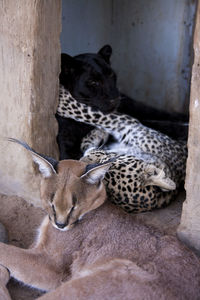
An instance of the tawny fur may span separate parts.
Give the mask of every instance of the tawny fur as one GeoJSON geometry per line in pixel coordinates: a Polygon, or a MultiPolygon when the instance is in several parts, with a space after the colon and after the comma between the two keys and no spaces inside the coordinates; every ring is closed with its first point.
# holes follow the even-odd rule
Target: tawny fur
{"type": "MultiPolygon", "coordinates": [[[[165,235],[151,227],[138,222],[135,217],[126,213],[106,200],[105,188],[102,182],[107,165],[101,165],[85,172],[86,163],[69,160],[59,162],[56,173],[52,166],[49,172],[49,163],[37,154],[37,161],[44,177],[41,184],[41,195],[44,206],[49,216],[45,217],[39,230],[39,234],[34,247],[26,250],[0,243],[0,264],[9,270],[12,277],[36,288],[48,291],[41,299],[77,300],[134,299],[167,299],[171,300],[184,299],[200,299],[200,263],[197,257],[174,237],[165,235]],[[69,211],[65,226],[66,231],[59,230],[55,222],[61,213],[62,217],[69,211]],[[51,213],[52,205],[55,205],[56,215],[54,219],[51,213]],[[77,201],[72,201],[72,195],[76,195],[77,201]],[[74,210],[70,211],[73,202],[74,210]],[[78,206],[82,207],[80,212],[78,206]]],[[[0,280],[2,299],[10,299],[5,286],[5,278],[9,275],[4,269],[5,277],[2,281],[0,272],[0,280]]],[[[36,155],[31,151],[32,156],[36,155]]]]}

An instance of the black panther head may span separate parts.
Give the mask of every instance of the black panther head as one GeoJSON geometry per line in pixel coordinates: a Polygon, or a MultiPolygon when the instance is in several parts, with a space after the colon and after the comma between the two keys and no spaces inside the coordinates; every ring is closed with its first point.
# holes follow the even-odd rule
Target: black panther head
{"type": "Polygon", "coordinates": [[[100,110],[104,113],[109,113],[113,111],[118,107],[119,103],[119,92],[116,86],[116,75],[110,65],[110,58],[112,53],[112,49],[110,45],[106,45],[101,48],[97,54],[91,53],[86,53],[82,54],[72,57],[67,54],[61,54],[61,64],[60,83],[65,86],[76,99],[81,102],[100,110]]]}

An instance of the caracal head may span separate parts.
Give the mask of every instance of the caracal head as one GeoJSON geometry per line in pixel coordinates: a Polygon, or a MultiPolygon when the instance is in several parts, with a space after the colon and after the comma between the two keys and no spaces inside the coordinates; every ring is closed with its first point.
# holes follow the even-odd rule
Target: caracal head
{"type": "Polygon", "coordinates": [[[41,184],[41,197],[43,205],[46,210],[53,225],[57,228],[64,231],[69,229],[73,226],[88,212],[95,209],[104,203],[106,197],[106,193],[104,185],[102,181],[106,172],[111,164],[97,165],[87,165],[83,162],[72,160],[63,160],[58,163],[56,173],[52,173],[51,176],[43,178],[41,184]]]}
{"type": "Polygon", "coordinates": [[[87,213],[103,204],[106,199],[106,192],[103,180],[106,173],[111,165],[111,162],[100,164],[87,164],[84,162],[73,160],[69,160],[57,161],[49,157],[40,154],[36,152],[25,143],[15,139],[10,139],[10,141],[18,143],[24,147],[30,152],[35,163],[37,163],[42,176],[41,187],[41,198],[43,206],[49,216],[50,221],[52,222],[53,226],[60,230],[65,231],[71,228],[87,213]]]}

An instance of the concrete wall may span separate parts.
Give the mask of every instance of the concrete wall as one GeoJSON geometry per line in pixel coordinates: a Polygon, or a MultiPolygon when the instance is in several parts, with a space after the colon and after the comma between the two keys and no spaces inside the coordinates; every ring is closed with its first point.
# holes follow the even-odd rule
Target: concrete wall
{"type": "MultiPolygon", "coordinates": [[[[32,1],[14,0],[7,0],[0,3],[0,17],[1,21],[0,34],[0,46],[1,50],[0,61],[0,89],[1,93],[0,126],[0,137],[11,137],[21,139],[25,141],[38,152],[53,156],[57,156],[56,138],[57,126],[54,114],[57,104],[58,84],[58,80],[60,57],[60,42],[59,37],[61,29],[61,2],[52,0],[38,0],[32,1]]],[[[0,140],[0,193],[16,194],[23,197],[27,200],[39,205],[39,177],[38,172],[33,164],[29,154],[20,146],[0,140]]]]}
{"type": "Polygon", "coordinates": [[[111,21],[112,1],[108,0],[62,0],[62,25],[61,42],[61,46],[62,52],[66,52],[69,54],[74,55],[79,54],[85,52],[95,52],[99,50],[104,44],[111,42],[111,21]]]}
{"type": "Polygon", "coordinates": [[[149,103],[154,106],[171,110],[184,112],[188,110],[189,96],[189,88],[191,64],[191,54],[190,49],[196,0],[155,0],[151,1],[147,0],[67,0],[63,0],[63,11],[62,20],[63,26],[61,38],[62,51],[74,55],[85,52],[97,52],[104,44],[108,43],[112,45],[113,49],[112,65],[118,74],[118,81],[121,91],[138,100],[149,103]]]}
{"type": "Polygon", "coordinates": [[[182,214],[181,223],[178,230],[178,237],[190,246],[192,246],[200,255],[200,203],[199,199],[200,195],[200,38],[200,4],[199,2],[197,13],[196,25],[194,37],[194,62],[192,70],[191,90],[190,109],[190,123],[189,130],[188,149],[189,153],[187,163],[186,181],[185,185],[186,191],[186,200],[183,205],[183,209],[182,214]]]}

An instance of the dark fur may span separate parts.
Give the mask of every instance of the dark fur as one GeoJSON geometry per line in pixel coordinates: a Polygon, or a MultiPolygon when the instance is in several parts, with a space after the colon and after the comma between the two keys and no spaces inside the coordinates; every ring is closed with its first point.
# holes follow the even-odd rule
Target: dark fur
{"type": "Polygon", "coordinates": [[[163,110],[160,110],[138,101],[130,98],[123,94],[120,94],[120,98],[121,100],[118,109],[120,113],[126,114],[138,119],[142,124],[148,127],[152,128],[161,132],[169,136],[174,139],[187,140],[188,132],[188,124],[189,116],[181,113],[170,113],[163,110]]]}
{"type": "MultiPolygon", "coordinates": [[[[180,114],[172,114],[150,107],[119,93],[116,83],[116,75],[110,65],[110,58],[112,53],[112,49],[109,45],[105,45],[97,54],[91,53],[82,54],[72,57],[63,53],[61,56],[61,65],[60,82],[78,101],[86,104],[98,109],[104,113],[109,113],[118,108],[119,113],[127,114],[140,120],[145,125],[160,131],[174,138],[187,138],[187,126],[182,126],[182,124],[177,122],[187,121],[187,117],[183,116],[180,114]],[[119,106],[119,100],[121,97],[121,102],[119,106]]],[[[60,159],[64,159],[68,158],[79,159],[82,154],[80,150],[80,146],[82,139],[93,127],[82,123],[77,122],[71,119],[63,118],[56,114],[57,122],[58,120],[59,130],[57,140],[59,147],[60,155],[60,159]]]]}
{"type": "MultiPolygon", "coordinates": [[[[104,113],[109,113],[115,110],[119,104],[119,92],[116,85],[116,75],[110,65],[110,57],[112,53],[112,49],[109,45],[105,45],[97,54],[83,54],[73,57],[66,54],[61,54],[61,64],[60,83],[65,86],[76,99],[81,102],[89,105],[100,110],[104,113]]],[[[56,116],[59,126],[59,130],[57,140],[59,147],[61,159],[70,158],[79,159],[81,155],[80,144],[82,139],[93,127],[85,124],[81,124],[70,119],[63,118],[57,115],[56,116]]]]}

